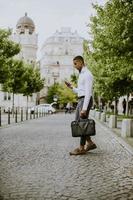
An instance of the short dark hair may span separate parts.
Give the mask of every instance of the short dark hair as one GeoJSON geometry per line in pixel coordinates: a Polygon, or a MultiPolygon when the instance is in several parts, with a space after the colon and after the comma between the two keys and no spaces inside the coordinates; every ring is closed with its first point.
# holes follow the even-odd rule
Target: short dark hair
{"type": "Polygon", "coordinates": [[[83,57],[79,55],[80,56],[76,56],[73,60],[74,62],[74,60],[78,60],[82,61],[83,65],[84,63],[84,58],[83,57]]]}

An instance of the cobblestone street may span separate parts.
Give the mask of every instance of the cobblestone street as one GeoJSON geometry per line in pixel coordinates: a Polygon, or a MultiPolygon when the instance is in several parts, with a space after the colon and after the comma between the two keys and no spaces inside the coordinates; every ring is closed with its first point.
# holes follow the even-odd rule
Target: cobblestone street
{"type": "Polygon", "coordinates": [[[108,129],[101,124],[97,122],[97,135],[93,139],[96,143],[98,148],[84,155],[76,156],[70,156],[69,152],[79,145],[79,138],[71,138],[70,122],[74,119],[74,114],[62,114],[58,114],[50,115],[40,119],[25,121],[27,122],[9,126],[10,127],[0,129],[0,200],[133,200],[133,155],[125,149],[115,138],[108,129]]]}

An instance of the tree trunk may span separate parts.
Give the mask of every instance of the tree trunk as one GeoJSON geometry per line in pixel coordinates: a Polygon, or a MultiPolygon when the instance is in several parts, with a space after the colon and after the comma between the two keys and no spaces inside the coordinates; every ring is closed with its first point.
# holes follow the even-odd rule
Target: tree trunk
{"type": "Polygon", "coordinates": [[[28,95],[27,97],[27,111],[28,109],[28,95]]]}
{"type": "Polygon", "coordinates": [[[129,110],[129,102],[128,104],[129,100],[129,94],[127,94],[126,109],[126,116],[128,116],[129,110]]]}
{"type": "Polygon", "coordinates": [[[118,105],[118,100],[116,98],[115,100],[114,113],[116,115],[118,114],[117,103],[118,105]]]}
{"type": "Polygon", "coordinates": [[[14,116],[14,92],[13,94],[13,103],[12,108],[13,118],[14,116]]]}

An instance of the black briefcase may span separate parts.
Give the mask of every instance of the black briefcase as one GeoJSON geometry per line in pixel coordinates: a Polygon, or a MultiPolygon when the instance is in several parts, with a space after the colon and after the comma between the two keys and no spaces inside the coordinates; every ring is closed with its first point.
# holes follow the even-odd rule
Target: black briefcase
{"type": "Polygon", "coordinates": [[[76,137],[87,136],[92,136],[96,135],[95,122],[93,119],[79,119],[81,120],[73,121],[72,120],[71,125],[72,137],[76,137]]]}

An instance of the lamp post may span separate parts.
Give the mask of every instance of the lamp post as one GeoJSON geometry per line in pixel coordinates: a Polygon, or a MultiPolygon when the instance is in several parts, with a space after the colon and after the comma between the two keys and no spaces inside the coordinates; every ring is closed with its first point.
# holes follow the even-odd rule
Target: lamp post
{"type": "Polygon", "coordinates": [[[54,95],[53,98],[54,103],[52,103],[56,105],[56,109],[57,107],[58,96],[56,95],[54,95]]]}

